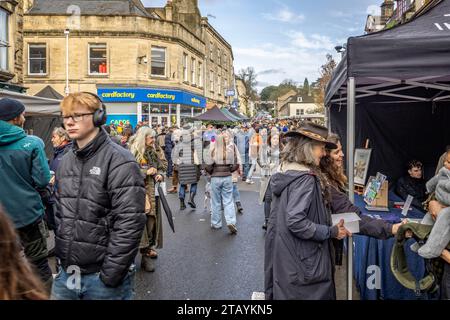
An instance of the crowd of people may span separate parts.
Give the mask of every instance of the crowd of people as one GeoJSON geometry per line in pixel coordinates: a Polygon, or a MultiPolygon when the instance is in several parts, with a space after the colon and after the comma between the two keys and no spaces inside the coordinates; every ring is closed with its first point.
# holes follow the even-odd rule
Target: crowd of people
{"type": "MultiPolygon", "coordinates": [[[[186,123],[180,128],[159,126],[152,128],[142,121],[134,128],[127,124],[106,124],[106,109],[99,97],[88,93],[73,93],[64,98],[61,104],[63,127],[54,128],[52,139],[55,154],[47,161],[42,140],[25,134],[23,128],[25,107],[18,100],[0,99],[0,177],[3,183],[0,199],[0,269],[7,271],[0,273],[0,299],[132,299],[134,290],[135,257],[141,254],[141,270],[155,272],[154,260],[163,246],[163,233],[161,193],[169,181],[172,187],[166,193],[178,194],[180,213],[188,207],[197,210],[196,196],[200,180],[205,179],[205,204],[210,206],[212,230],[221,229],[225,223],[230,234],[235,235],[238,231],[236,215],[244,213],[238,181],[253,185],[255,172],[259,169],[261,178],[259,199],[264,209],[262,228],[266,230],[264,271],[266,299],[336,299],[334,275],[336,265],[342,264],[343,239],[351,235],[342,221],[333,226],[330,214],[355,212],[361,217],[360,234],[382,239],[395,236],[402,223],[393,224],[364,215],[347,197],[347,179],[344,172],[344,154],[339,136],[329,133],[327,128],[313,123],[294,120],[274,120],[240,124],[232,127],[186,123]],[[54,278],[48,260],[47,230],[54,231],[57,272],[54,278]],[[75,274],[77,281],[70,281],[75,274]]],[[[450,155],[448,150],[443,157],[442,168],[428,187],[436,195],[429,203],[429,214],[426,218],[443,232],[450,235],[448,218],[450,155]]],[[[443,298],[450,299],[450,253],[442,245],[445,239],[432,247],[436,254],[446,261],[441,293],[443,298]]],[[[411,170],[419,164],[413,162],[411,170]]]]}

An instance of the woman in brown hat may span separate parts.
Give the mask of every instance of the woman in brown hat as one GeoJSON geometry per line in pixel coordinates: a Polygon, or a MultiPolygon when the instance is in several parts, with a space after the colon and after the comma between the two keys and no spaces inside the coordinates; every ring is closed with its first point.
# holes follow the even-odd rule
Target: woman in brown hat
{"type": "Polygon", "coordinates": [[[325,147],[337,147],[327,141],[328,132],[326,128],[312,123],[306,123],[298,130],[287,133],[288,141],[284,149],[281,153],[281,172],[277,173],[271,178],[270,185],[273,196],[265,243],[265,291],[267,299],[328,300],[336,299],[334,278],[333,251],[332,238],[343,239],[351,233],[344,228],[342,220],[337,226],[332,226],[331,215],[325,204],[327,187],[319,168],[320,160],[325,154],[325,147]]]}

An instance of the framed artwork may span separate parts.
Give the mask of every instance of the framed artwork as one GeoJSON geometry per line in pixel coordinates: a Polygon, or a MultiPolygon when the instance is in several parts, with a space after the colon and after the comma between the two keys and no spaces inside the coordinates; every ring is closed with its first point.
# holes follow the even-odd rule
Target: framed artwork
{"type": "Polygon", "coordinates": [[[355,184],[363,186],[365,186],[366,181],[367,177],[370,160],[372,149],[355,149],[354,166],[354,180],[355,184]]]}

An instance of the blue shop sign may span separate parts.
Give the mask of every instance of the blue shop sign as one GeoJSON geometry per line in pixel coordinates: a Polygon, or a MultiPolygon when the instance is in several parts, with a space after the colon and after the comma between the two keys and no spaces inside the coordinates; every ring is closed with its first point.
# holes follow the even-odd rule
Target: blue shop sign
{"type": "Polygon", "coordinates": [[[102,88],[97,90],[98,96],[105,102],[145,102],[163,104],[181,104],[196,107],[206,108],[206,100],[204,97],[181,91],[164,90],[140,88],[102,88]]]}
{"type": "Polygon", "coordinates": [[[120,124],[125,125],[129,123],[133,128],[135,128],[138,122],[137,115],[109,115],[108,113],[107,117],[107,121],[106,123],[107,125],[112,124],[119,126],[120,124]]]}

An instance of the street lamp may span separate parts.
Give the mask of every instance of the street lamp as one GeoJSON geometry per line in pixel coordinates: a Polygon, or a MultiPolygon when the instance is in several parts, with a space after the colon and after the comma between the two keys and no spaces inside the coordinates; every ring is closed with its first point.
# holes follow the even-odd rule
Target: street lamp
{"type": "Polygon", "coordinates": [[[339,53],[341,53],[341,57],[343,57],[346,51],[346,44],[342,44],[344,45],[337,45],[335,48],[335,50],[339,53]]]}
{"type": "Polygon", "coordinates": [[[70,31],[69,29],[65,29],[64,34],[65,34],[66,42],[66,81],[65,92],[66,96],[70,93],[69,82],[69,37],[70,31]]]}

